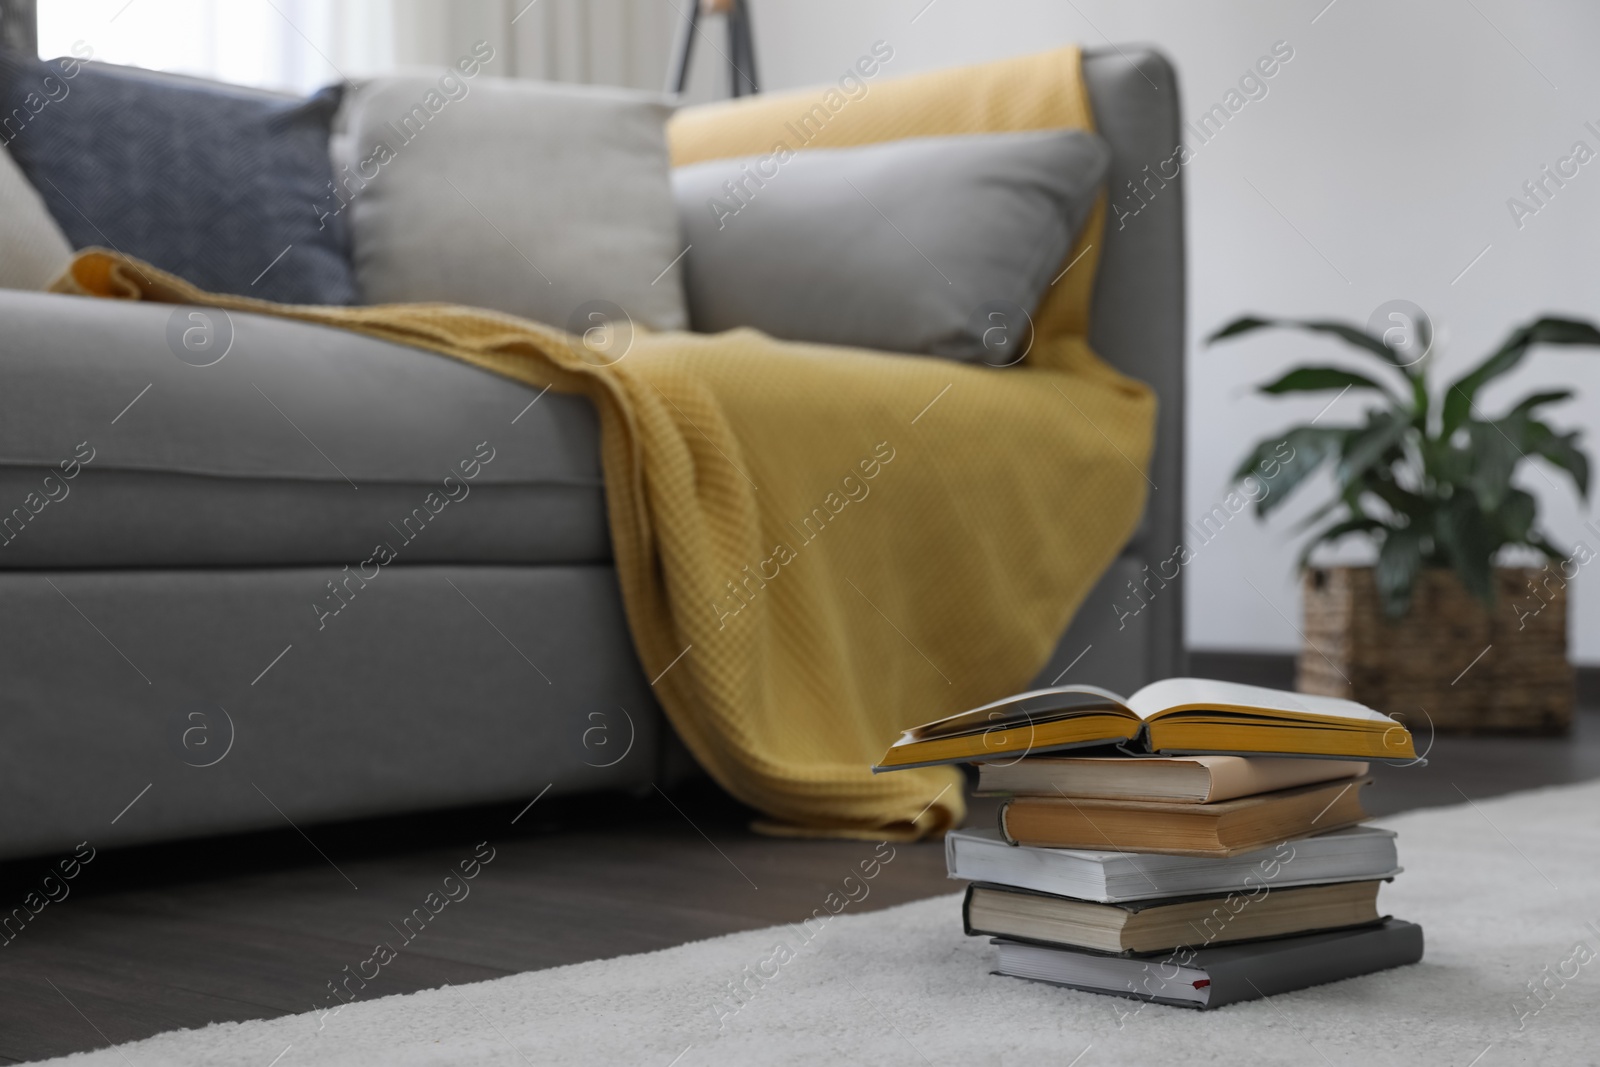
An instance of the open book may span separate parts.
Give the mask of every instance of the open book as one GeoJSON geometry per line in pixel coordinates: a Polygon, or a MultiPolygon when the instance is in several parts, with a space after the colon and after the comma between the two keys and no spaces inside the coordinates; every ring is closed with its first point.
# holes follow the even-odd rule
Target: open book
{"type": "Polygon", "coordinates": [[[1199,678],[1172,678],[1149,684],[1125,699],[1103,689],[1085,685],[1062,686],[1026,692],[905,731],[873,770],[881,771],[943,763],[1005,761],[1043,752],[1099,745],[1117,745],[1124,753],[1276,755],[1364,759],[1415,758],[1410,732],[1396,720],[1353,701],[1199,678]]]}

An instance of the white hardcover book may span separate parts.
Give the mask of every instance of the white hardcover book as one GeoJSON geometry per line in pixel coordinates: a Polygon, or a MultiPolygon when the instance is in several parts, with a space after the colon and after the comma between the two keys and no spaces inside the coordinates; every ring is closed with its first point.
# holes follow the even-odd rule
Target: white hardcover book
{"type": "Polygon", "coordinates": [[[1235,891],[1259,892],[1262,887],[1281,887],[1390,878],[1400,873],[1394,832],[1377,827],[1359,826],[1288,842],[1226,858],[1012,846],[994,829],[951,831],[945,839],[948,876],[953,879],[991,883],[1084,900],[1111,903],[1235,891]]]}

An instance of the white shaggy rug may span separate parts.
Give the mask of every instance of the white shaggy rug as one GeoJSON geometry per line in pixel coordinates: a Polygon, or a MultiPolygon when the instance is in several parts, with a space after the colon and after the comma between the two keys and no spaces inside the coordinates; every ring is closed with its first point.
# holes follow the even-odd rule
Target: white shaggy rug
{"type": "Polygon", "coordinates": [[[832,920],[805,946],[793,927],[743,933],[660,951],[353,1004],[322,1020],[311,1014],[183,1031],[53,1062],[129,1067],[472,1064],[636,1064],[648,1067],[769,1064],[1053,1065],[1270,1064],[1496,1067],[1511,1063],[1574,1065],[1600,1063],[1600,788],[1600,782],[1415,813],[1383,821],[1398,830],[1404,874],[1381,892],[1383,909],[1423,925],[1428,947],[1422,964],[1204,1013],[1082,993],[988,974],[992,950],[984,939],[963,937],[955,895],[832,920]],[[734,1012],[728,989],[748,968],[775,973],[734,1012]]]}

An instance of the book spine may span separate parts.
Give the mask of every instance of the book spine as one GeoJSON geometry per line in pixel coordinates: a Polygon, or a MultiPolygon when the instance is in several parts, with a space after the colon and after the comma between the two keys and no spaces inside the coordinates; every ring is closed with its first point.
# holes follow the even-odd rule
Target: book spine
{"type": "Polygon", "coordinates": [[[1295,950],[1213,963],[1201,962],[1212,982],[1206,1008],[1256,999],[1375,972],[1420,961],[1424,947],[1422,929],[1415,924],[1391,920],[1367,933],[1299,947],[1295,950]]]}
{"type": "Polygon", "coordinates": [[[1004,839],[1011,845],[1015,846],[1020,843],[1013,837],[1008,826],[1008,816],[1014,800],[1007,800],[1002,805],[999,811],[998,822],[1000,832],[1004,839]]]}
{"type": "Polygon", "coordinates": [[[974,936],[978,933],[974,929],[971,922],[971,907],[974,888],[974,884],[969,883],[964,894],[961,912],[964,932],[967,936],[974,936]]]}

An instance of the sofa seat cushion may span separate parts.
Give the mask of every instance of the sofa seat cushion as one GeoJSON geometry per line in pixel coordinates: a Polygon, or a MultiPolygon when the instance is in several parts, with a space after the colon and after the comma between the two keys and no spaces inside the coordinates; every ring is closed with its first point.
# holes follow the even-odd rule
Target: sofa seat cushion
{"type": "Polygon", "coordinates": [[[102,301],[42,293],[0,292],[0,554],[0,568],[359,564],[387,543],[397,563],[572,563],[610,560],[595,413],[586,399],[541,392],[431,353],[318,326],[207,309],[102,301]]]}

